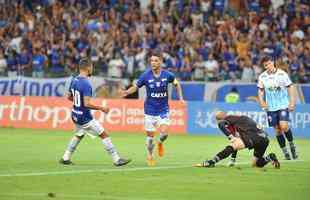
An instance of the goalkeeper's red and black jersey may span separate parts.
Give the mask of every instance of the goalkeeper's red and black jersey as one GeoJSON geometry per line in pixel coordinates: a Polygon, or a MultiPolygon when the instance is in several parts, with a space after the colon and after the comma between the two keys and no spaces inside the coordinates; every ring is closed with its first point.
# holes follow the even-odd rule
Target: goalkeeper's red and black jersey
{"type": "Polygon", "coordinates": [[[233,133],[236,131],[238,132],[242,140],[246,143],[253,143],[249,141],[251,141],[259,136],[264,132],[257,124],[254,120],[246,116],[240,116],[232,115],[228,115],[225,119],[225,121],[227,121],[231,130],[234,130],[230,132],[234,132],[233,133]]]}

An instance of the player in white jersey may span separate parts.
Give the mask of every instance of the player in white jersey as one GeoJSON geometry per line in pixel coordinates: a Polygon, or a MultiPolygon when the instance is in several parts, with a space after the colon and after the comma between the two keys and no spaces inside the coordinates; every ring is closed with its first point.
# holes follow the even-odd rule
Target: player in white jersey
{"type": "Polygon", "coordinates": [[[275,127],[276,134],[277,140],[283,152],[286,159],[290,161],[291,157],[287,149],[285,136],[289,143],[292,156],[293,159],[297,159],[298,156],[296,151],[296,147],[293,141],[293,137],[292,132],[288,125],[289,119],[289,111],[293,111],[295,107],[294,87],[291,80],[286,72],[276,67],[274,61],[271,57],[266,56],[262,60],[263,65],[266,70],[259,76],[258,81],[258,96],[260,105],[267,113],[269,126],[275,127]]]}

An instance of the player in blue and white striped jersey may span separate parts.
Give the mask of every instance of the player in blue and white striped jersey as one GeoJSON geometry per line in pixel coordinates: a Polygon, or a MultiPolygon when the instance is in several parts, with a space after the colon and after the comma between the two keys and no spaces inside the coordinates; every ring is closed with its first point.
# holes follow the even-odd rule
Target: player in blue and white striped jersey
{"type": "Polygon", "coordinates": [[[258,95],[260,106],[267,112],[269,125],[275,128],[277,140],[283,152],[286,159],[290,160],[291,158],[286,146],[285,136],[288,141],[290,146],[292,157],[293,159],[297,159],[298,156],[296,151],[296,147],[293,141],[293,135],[291,130],[288,125],[289,119],[289,112],[295,110],[295,99],[294,94],[295,90],[291,80],[286,72],[276,67],[274,61],[271,57],[267,56],[262,59],[263,65],[266,70],[259,76],[258,81],[258,95]]]}

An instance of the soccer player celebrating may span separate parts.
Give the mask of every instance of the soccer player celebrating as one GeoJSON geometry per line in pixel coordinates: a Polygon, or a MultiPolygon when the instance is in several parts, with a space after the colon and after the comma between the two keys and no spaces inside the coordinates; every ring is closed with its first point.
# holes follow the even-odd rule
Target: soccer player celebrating
{"type": "Polygon", "coordinates": [[[92,74],[93,68],[92,63],[86,59],[82,59],[79,64],[79,75],[73,79],[70,85],[68,94],[67,95],[68,99],[73,102],[72,114],[72,119],[75,125],[76,129],[75,135],[71,139],[63,156],[59,162],[64,165],[68,165],[72,164],[71,157],[80,142],[83,138],[86,133],[96,136],[100,137],[103,145],[107,152],[111,155],[113,162],[115,166],[120,166],[125,165],[131,161],[130,159],[124,159],[120,157],[110,138],[104,129],[99,122],[95,120],[91,114],[91,110],[99,110],[105,113],[109,113],[109,108],[100,105],[96,105],[92,100],[92,88],[88,78],[92,74]]]}
{"type": "Polygon", "coordinates": [[[280,164],[275,154],[271,152],[268,156],[264,157],[265,152],[269,144],[269,140],[265,132],[250,118],[246,116],[227,115],[224,111],[218,111],[216,114],[216,118],[218,122],[218,125],[221,131],[229,138],[231,143],[223,150],[217,154],[214,158],[195,165],[197,167],[214,167],[217,162],[226,158],[234,152],[238,150],[241,150],[246,148],[250,149],[254,149],[254,155],[253,159],[252,166],[261,168],[265,166],[267,163],[272,162],[275,168],[280,168],[280,164]],[[234,136],[229,128],[230,125],[236,129],[235,135],[234,136]]]}
{"type": "Polygon", "coordinates": [[[266,56],[262,60],[263,65],[266,70],[259,76],[258,81],[258,96],[260,105],[263,110],[267,111],[268,121],[269,125],[275,128],[277,140],[283,152],[285,159],[290,160],[291,158],[286,146],[285,136],[289,143],[292,156],[293,160],[299,158],[296,151],[296,147],[293,141],[293,135],[291,130],[288,125],[289,119],[289,111],[293,111],[295,107],[294,88],[292,83],[286,72],[280,69],[276,68],[274,61],[270,57],[266,56]]]}
{"type": "Polygon", "coordinates": [[[122,98],[135,92],[143,86],[145,86],[147,95],[144,105],[145,121],[144,123],[147,136],[146,138],[147,158],[147,162],[149,166],[155,165],[155,162],[153,154],[154,146],[154,135],[157,128],[159,129],[160,135],[159,140],[157,143],[158,150],[158,154],[161,158],[164,154],[164,150],[163,143],[167,139],[168,135],[167,133],[170,122],[169,117],[168,94],[168,84],[171,83],[175,86],[180,100],[183,102],[183,97],[181,87],[174,74],[161,68],[162,60],[162,56],[160,52],[154,51],[151,55],[150,59],[151,69],[146,70],[139,78],[136,84],[126,90],[121,91],[122,98]]]}

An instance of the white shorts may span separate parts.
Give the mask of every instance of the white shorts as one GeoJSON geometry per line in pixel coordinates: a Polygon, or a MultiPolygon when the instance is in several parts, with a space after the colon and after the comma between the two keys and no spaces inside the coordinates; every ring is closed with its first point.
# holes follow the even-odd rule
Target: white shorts
{"type": "Polygon", "coordinates": [[[164,117],[158,115],[156,116],[149,115],[145,114],[144,121],[144,126],[146,131],[150,131],[151,132],[156,131],[156,128],[162,125],[170,125],[170,122],[169,113],[165,115],[164,116],[164,117]]]}
{"type": "Polygon", "coordinates": [[[94,119],[83,125],[81,125],[75,124],[76,128],[75,129],[75,135],[78,136],[83,136],[87,133],[94,136],[99,136],[105,129],[103,127],[97,120],[94,119]]]}

